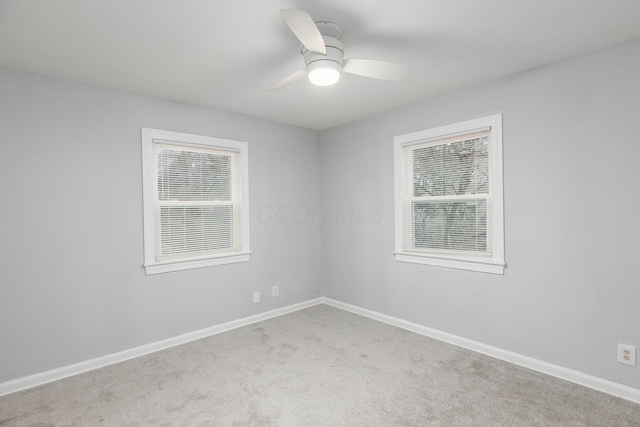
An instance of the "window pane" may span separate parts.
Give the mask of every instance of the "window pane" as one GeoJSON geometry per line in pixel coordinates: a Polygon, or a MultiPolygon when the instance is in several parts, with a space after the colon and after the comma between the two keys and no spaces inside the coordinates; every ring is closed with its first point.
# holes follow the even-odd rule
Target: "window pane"
{"type": "Polygon", "coordinates": [[[156,254],[160,258],[173,255],[185,254],[187,256],[194,256],[226,252],[235,250],[233,206],[226,205],[224,206],[191,206],[187,207],[165,206],[160,208],[159,220],[160,228],[160,253],[156,254]]]}
{"type": "Polygon", "coordinates": [[[413,149],[413,170],[414,174],[413,191],[413,197],[473,194],[489,193],[488,137],[474,139],[443,144],[434,145],[413,149]]]}
{"type": "Polygon", "coordinates": [[[230,201],[232,196],[231,185],[231,155],[227,155],[165,148],[158,155],[158,200],[191,201],[230,201]]]}
{"type": "Polygon", "coordinates": [[[487,251],[487,202],[483,199],[472,199],[461,202],[446,202],[438,201],[428,202],[420,201],[412,204],[414,230],[414,249],[423,249],[452,250],[482,252],[487,251]]]}

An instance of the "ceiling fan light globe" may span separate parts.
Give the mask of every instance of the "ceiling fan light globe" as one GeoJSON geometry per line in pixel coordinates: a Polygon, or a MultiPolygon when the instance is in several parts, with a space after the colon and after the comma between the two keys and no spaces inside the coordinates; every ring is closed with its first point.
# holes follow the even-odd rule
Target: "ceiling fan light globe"
{"type": "Polygon", "coordinates": [[[309,64],[308,69],[308,78],[314,85],[321,86],[327,86],[335,84],[340,79],[340,64],[328,60],[326,61],[319,61],[309,64]]]}
{"type": "Polygon", "coordinates": [[[325,69],[316,69],[309,73],[309,79],[314,85],[321,86],[327,86],[335,84],[339,79],[340,73],[333,69],[327,68],[325,69]]]}

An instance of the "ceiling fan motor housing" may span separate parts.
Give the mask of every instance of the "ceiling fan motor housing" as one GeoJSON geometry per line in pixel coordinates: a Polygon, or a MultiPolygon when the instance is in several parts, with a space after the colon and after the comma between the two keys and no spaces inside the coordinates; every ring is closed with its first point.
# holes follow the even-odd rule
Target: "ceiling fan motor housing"
{"type": "MultiPolygon", "coordinates": [[[[326,47],[326,55],[312,52],[304,46],[301,47],[301,52],[304,58],[306,67],[308,69],[310,64],[320,61],[328,61],[337,63],[340,68],[342,67],[344,53],[343,50],[343,44],[335,37],[323,35],[323,39],[326,47]]],[[[326,62],[322,63],[326,65],[326,62]]]]}

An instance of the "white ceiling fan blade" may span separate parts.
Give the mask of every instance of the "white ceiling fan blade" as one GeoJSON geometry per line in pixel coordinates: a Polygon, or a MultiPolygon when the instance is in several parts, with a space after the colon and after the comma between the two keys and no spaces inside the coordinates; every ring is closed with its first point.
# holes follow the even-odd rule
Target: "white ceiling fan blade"
{"type": "Polygon", "coordinates": [[[275,91],[281,89],[286,86],[298,79],[307,75],[307,70],[303,69],[295,72],[282,80],[272,85],[265,89],[267,91],[275,91]]]}
{"type": "Polygon", "coordinates": [[[311,16],[306,12],[298,10],[288,9],[281,9],[281,14],[292,31],[304,46],[312,52],[315,53],[326,55],[326,49],[324,41],[321,34],[311,16]]]}
{"type": "Polygon", "coordinates": [[[406,75],[407,67],[399,64],[376,60],[360,59],[351,59],[349,60],[344,60],[342,69],[346,72],[366,77],[388,80],[400,80],[406,75]]]}

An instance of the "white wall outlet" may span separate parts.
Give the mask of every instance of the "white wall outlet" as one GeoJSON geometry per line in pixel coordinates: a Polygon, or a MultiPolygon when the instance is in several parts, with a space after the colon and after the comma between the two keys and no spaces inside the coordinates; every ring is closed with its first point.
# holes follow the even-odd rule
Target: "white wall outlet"
{"type": "Polygon", "coordinates": [[[259,303],[260,301],[260,292],[254,292],[253,295],[253,303],[259,303]]]}
{"type": "Polygon", "coordinates": [[[272,285],[272,297],[278,297],[279,295],[279,287],[278,285],[274,285],[273,287],[272,285]]]}
{"type": "Polygon", "coordinates": [[[636,365],[636,347],[622,344],[618,344],[617,362],[635,367],[636,365]]]}

